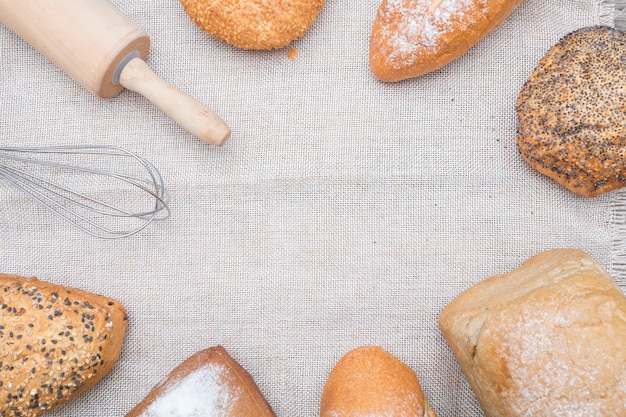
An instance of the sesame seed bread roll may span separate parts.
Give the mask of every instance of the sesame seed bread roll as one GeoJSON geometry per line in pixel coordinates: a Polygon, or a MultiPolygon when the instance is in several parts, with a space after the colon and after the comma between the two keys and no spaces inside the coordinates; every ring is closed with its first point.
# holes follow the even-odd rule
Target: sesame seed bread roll
{"type": "Polygon", "coordinates": [[[128,413],[125,417],[275,417],[274,413],[249,373],[227,353],[223,347],[217,346],[199,351],[179,365],[163,380],[157,384],[139,404],[128,413]]]}
{"type": "Polygon", "coordinates": [[[115,300],[81,290],[57,285],[31,278],[0,274],[0,345],[0,415],[6,417],[36,417],[51,409],[58,407],[92,387],[110,371],[118,359],[122,348],[127,322],[125,309],[115,300]]]}
{"type": "Polygon", "coordinates": [[[487,417],[555,416],[618,417],[626,415],[626,298],[615,282],[597,262],[583,251],[576,249],[557,249],[538,254],[510,273],[494,276],[468,289],[444,308],[439,319],[439,326],[487,417]]]}
{"type": "Polygon", "coordinates": [[[626,183],[626,71],[626,33],[603,25],[577,30],[565,36],[547,52],[519,93],[516,105],[518,120],[517,145],[523,159],[533,168],[575,193],[588,197],[594,197],[624,187],[626,183]]]}
{"type": "Polygon", "coordinates": [[[242,49],[263,50],[270,50],[284,47],[304,34],[315,21],[324,4],[324,0],[181,0],[182,6],[191,19],[199,28],[213,36],[229,44],[242,49]]]}
{"type": "Polygon", "coordinates": [[[321,417],[369,417],[374,416],[397,417],[436,417],[435,413],[429,406],[425,398],[417,377],[411,368],[383,349],[375,346],[364,346],[352,350],[343,356],[331,371],[323,390],[321,402],[321,417]]]}
{"type": "Polygon", "coordinates": [[[442,67],[464,54],[475,44],[504,21],[523,0],[383,0],[378,9],[370,37],[370,67],[374,75],[382,81],[395,82],[422,75],[442,67]]]}

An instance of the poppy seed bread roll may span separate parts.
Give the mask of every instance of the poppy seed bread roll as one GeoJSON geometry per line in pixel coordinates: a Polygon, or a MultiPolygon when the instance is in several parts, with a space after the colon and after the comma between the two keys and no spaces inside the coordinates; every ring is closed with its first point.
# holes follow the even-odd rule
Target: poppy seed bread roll
{"type": "Polygon", "coordinates": [[[439,319],[439,326],[487,417],[558,416],[618,417],[626,416],[626,304],[626,298],[616,283],[596,261],[583,251],[576,249],[555,249],[534,256],[514,271],[486,279],[461,294],[444,308],[439,319]]]}
{"type": "Polygon", "coordinates": [[[547,52],[519,93],[516,108],[519,121],[517,143],[522,158],[532,167],[575,193],[589,197],[593,197],[626,186],[626,33],[609,27],[598,26],[580,29],[565,36],[547,52]]]}
{"type": "Polygon", "coordinates": [[[119,358],[127,325],[125,309],[115,300],[77,289],[57,285],[25,277],[0,274],[0,346],[0,397],[4,399],[0,404],[0,415],[6,417],[38,417],[47,411],[58,407],[92,387],[108,373],[119,358]]]}

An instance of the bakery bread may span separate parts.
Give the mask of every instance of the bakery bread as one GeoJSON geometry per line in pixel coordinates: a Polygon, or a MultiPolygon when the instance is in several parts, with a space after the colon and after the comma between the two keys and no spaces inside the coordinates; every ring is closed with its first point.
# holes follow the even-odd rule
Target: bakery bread
{"type": "Polygon", "coordinates": [[[128,319],[123,306],[115,300],[80,290],[20,276],[0,274],[0,379],[0,417],[36,417],[63,404],[92,387],[110,371],[120,355],[128,319]]]}
{"type": "Polygon", "coordinates": [[[267,50],[285,47],[294,40],[302,36],[315,21],[324,4],[324,0],[181,0],[182,6],[193,22],[200,28],[211,35],[229,44],[242,49],[267,50]]]}
{"type": "Polygon", "coordinates": [[[615,282],[601,266],[585,252],[577,249],[555,249],[534,256],[517,269],[507,274],[494,276],[470,288],[445,307],[439,318],[439,326],[487,417],[554,416],[594,416],[611,417],[626,416],[626,298],[615,282]]]}
{"type": "Polygon", "coordinates": [[[626,80],[626,33],[609,27],[598,26],[580,29],[565,36],[540,60],[534,72],[519,93],[516,106],[519,123],[517,135],[517,144],[522,157],[536,170],[550,177],[577,194],[592,197],[623,187],[626,183],[626,80]]]}
{"type": "Polygon", "coordinates": [[[425,398],[417,377],[413,370],[389,353],[377,346],[365,346],[356,348],[344,355],[330,372],[322,394],[320,417],[363,417],[374,416],[397,417],[436,417],[435,413],[429,406],[425,398]]]}
{"type": "Polygon", "coordinates": [[[371,70],[376,77],[383,81],[394,82],[419,76],[442,67],[465,53],[475,44],[504,21],[523,0],[383,0],[379,7],[371,32],[369,58],[371,70]]]}
{"type": "Polygon", "coordinates": [[[139,404],[128,413],[125,417],[275,417],[274,413],[255,383],[251,375],[232,358],[222,346],[216,346],[198,352],[186,360],[172,371],[166,378],[157,384],[139,404]]]}

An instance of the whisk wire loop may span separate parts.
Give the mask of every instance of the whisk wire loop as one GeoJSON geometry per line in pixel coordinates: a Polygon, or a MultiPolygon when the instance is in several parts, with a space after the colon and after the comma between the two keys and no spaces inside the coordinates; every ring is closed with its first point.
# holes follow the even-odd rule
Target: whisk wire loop
{"type": "MultiPolygon", "coordinates": [[[[119,147],[104,145],[72,145],[66,146],[32,147],[12,148],[0,147],[0,177],[28,195],[37,202],[62,218],[90,235],[102,238],[118,238],[132,235],[142,230],[154,220],[160,220],[169,217],[169,208],[166,201],[165,188],[161,174],[152,163],[131,152],[119,147]],[[109,196],[110,201],[91,195],[96,191],[107,190],[94,190],[92,184],[84,192],[72,188],[85,183],[83,176],[97,178],[98,183],[105,180],[114,181],[118,188],[112,192],[126,191],[144,200],[140,210],[122,207],[117,194],[109,196]],[[112,156],[127,158],[134,164],[133,169],[141,168],[141,176],[110,170],[112,156]],[[42,158],[41,155],[59,157],[75,156],[84,164],[70,164],[61,161],[42,158]],[[111,218],[123,219],[125,223],[123,228],[111,221],[111,218]],[[104,164],[108,169],[102,169],[88,165],[97,163],[104,164]],[[104,160],[83,160],[84,157],[104,157],[104,160]],[[46,178],[52,175],[57,176],[56,181],[46,178]],[[70,185],[60,182],[63,177],[70,185]],[[81,179],[74,177],[78,173],[81,179]]],[[[128,163],[123,166],[128,169],[128,163]]]]}

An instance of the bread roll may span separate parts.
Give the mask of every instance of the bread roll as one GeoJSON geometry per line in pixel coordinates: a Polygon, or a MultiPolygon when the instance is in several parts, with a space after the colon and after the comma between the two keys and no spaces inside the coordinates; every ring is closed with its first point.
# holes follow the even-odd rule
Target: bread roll
{"type": "Polygon", "coordinates": [[[376,77],[383,81],[394,82],[419,76],[442,67],[467,52],[470,48],[503,22],[523,0],[383,0],[378,10],[371,33],[369,58],[371,70],[376,77]]]}
{"type": "Polygon", "coordinates": [[[116,300],[79,290],[19,276],[0,274],[0,345],[0,399],[0,415],[6,417],[36,417],[51,409],[58,407],[92,387],[110,371],[120,355],[128,320],[124,308],[116,300]]]}
{"type": "Polygon", "coordinates": [[[149,392],[145,399],[129,412],[125,417],[275,417],[272,409],[259,390],[250,374],[243,368],[219,345],[198,352],[183,362],[149,392]]]}
{"type": "Polygon", "coordinates": [[[181,0],[182,5],[193,22],[204,31],[217,38],[233,46],[244,49],[265,50],[282,48],[304,34],[315,21],[324,4],[324,0],[181,0]]]}
{"type": "Polygon", "coordinates": [[[436,417],[434,411],[428,406],[417,377],[410,368],[392,355],[379,347],[373,346],[365,346],[354,349],[342,357],[332,370],[329,375],[322,394],[321,405],[321,417],[365,417],[374,416],[397,417],[436,417]]]}
{"type": "Polygon", "coordinates": [[[618,417],[626,414],[626,297],[605,270],[585,252],[575,249],[555,249],[532,257],[518,269],[507,274],[494,276],[472,287],[450,303],[440,314],[439,325],[487,417],[554,416],[618,417]]]}
{"type": "Polygon", "coordinates": [[[588,197],[593,197],[626,186],[626,78],[626,34],[618,30],[601,26],[580,29],[565,36],[541,59],[532,75],[521,89],[516,106],[519,122],[517,142],[521,155],[533,168],[576,193],[588,197]]]}

